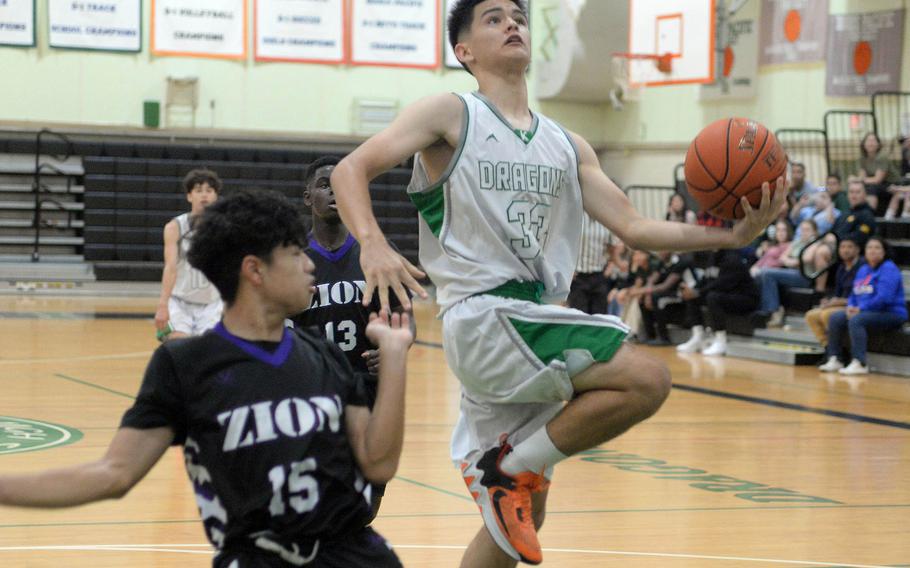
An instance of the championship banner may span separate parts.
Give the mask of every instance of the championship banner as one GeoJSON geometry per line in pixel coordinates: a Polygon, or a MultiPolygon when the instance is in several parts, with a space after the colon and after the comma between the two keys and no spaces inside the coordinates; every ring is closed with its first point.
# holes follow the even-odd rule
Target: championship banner
{"type": "Polygon", "coordinates": [[[826,96],[867,96],[879,91],[899,91],[903,52],[902,51],[904,28],[904,9],[896,10],[854,14],[830,15],[826,77],[826,96]]]}
{"type": "Polygon", "coordinates": [[[439,66],[440,16],[439,0],[410,0],[406,3],[398,3],[391,0],[353,0],[351,19],[351,63],[357,65],[374,65],[396,67],[435,68],[439,66]]]}
{"type": "Polygon", "coordinates": [[[345,60],[344,45],[345,0],[255,0],[254,59],[261,61],[281,61],[327,63],[341,63],[345,60]]]}
{"type": "Polygon", "coordinates": [[[760,65],[787,63],[823,61],[825,57],[825,45],[828,8],[828,0],[762,0],[761,9],[761,23],[760,38],[761,44],[760,65]]]}
{"type": "Polygon", "coordinates": [[[35,0],[0,0],[0,45],[23,47],[31,47],[36,45],[35,28],[35,0]]]}
{"type": "Polygon", "coordinates": [[[755,96],[755,85],[758,75],[758,37],[755,20],[749,19],[732,20],[727,23],[725,42],[715,75],[716,79],[714,83],[700,86],[700,100],[734,99],[751,98],[755,96]]]}
{"type": "Polygon", "coordinates": [[[163,55],[239,59],[246,58],[247,0],[152,0],[152,34],[151,47],[153,55],[163,55]]]}
{"type": "Polygon", "coordinates": [[[141,31],[142,7],[141,0],[48,0],[48,14],[49,46],[56,48],[64,48],[94,50],[128,52],[139,52],[142,48],[142,35],[141,31]]]}

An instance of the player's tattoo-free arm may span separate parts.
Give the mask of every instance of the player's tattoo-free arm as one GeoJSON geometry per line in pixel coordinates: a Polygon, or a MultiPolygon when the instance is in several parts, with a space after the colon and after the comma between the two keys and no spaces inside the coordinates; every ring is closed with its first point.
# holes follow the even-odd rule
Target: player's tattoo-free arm
{"type": "Polygon", "coordinates": [[[142,479],[160,458],[174,439],[174,432],[169,426],[144,430],[123,427],[117,431],[104,457],[97,461],[30,474],[8,475],[0,476],[0,504],[16,506],[42,508],[56,508],[76,506],[100,500],[123,497],[136,483],[142,479]]]}
{"type": "Polygon", "coordinates": [[[782,177],[777,180],[773,200],[770,196],[770,186],[764,187],[761,208],[755,211],[744,198],[741,203],[746,216],[731,229],[726,229],[649,219],[642,216],[632,205],[628,198],[603,172],[593,148],[580,136],[570,133],[579,154],[579,172],[585,211],[633,249],[684,251],[743,247],[755,239],[774,219],[786,200],[787,190],[782,177]]]}
{"type": "Polygon", "coordinates": [[[347,406],[345,411],[348,436],[355,459],[365,477],[371,482],[385,483],[393,477],[397,469],[403,444],[405,408],[405,395],[407,352],[413,339],[406,317],[393,313],[390,324],[374,324],[375,316],[372,320],[367,333],[381,351],[378,393],[372,412],[365,406],[347,406]],[[383,328],[377,332],[376,327],[383,328]]]}
{"type": "Polygon", "coordinates": [[[164,264],[159,302],[155,316],[156,329],[163,330],[169,320],[168,303],[176,282],[177,274],[179,227],[176,221],[172,220],[166,224],[163,232],[164,246],[164,264]]]}
{"type": "Polygon", "coordinates": [[[368,188],[369,180],[443,139],[453,147],[457,146],[461,126],[462,104],[456,95],[444,94],[424,98],[404,109],[390,126],[364,143],[338,164],[333,171],[331,181],[342,220],[361,245],[361,263],[367,284],[363,300],[364,305],[369,305],[374,293],[378,293],[383,313],[389,314],[389,288],[396,295],[402,306],[409,308],[411,303],[405,292],[405,286],[423,298],[427,294],[416,281],[425,275],[388,245],[373,214],[368,188]]]}

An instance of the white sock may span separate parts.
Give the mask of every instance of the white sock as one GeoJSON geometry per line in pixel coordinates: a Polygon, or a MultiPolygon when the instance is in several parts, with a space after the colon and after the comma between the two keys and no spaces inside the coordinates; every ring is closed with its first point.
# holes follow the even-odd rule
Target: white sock
{"type": "Polygon", "coordinates": [[[692,335],[691,339],[695,339],[696,341],[700,341],[704,338],[705,334],[705,330],[703,326],[699,325],[695,325],[692,329],[692,335]]]}
{"type": "Polygon", "coordinates": [[[500,467],[506,474],[513,475],[528,471],[540,474],[550,467],[567,458],[551,441],[545,426],[534,432],[531,436],[514,447],[512,451],[503,460],[500,467]]]}
{"type": "Polygon", "coordinates": [[[714,341],[716,342],[725,344],[727,339],[726,335],[726,331],[717,331],[716,333],[715,331],[714,341]]]}

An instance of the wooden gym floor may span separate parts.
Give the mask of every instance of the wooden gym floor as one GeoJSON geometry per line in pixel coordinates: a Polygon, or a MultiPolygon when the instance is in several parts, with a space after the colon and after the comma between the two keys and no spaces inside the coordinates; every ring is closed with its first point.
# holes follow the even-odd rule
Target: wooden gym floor
{"type": "MultiPolygon", "coordinates": [[[[678,355],[670,348],[652,350],[670,366],[676,387],[658,415],[602,448],[568,459],[556,469],[542,542],[546,567],[745,567],[782,566],[837,567],[910,566],[910,380],[877,375],[847,380],[814,370],[730,359],[678,355]]],[[[145,364],[156,345],[150,315],[154,310],[155,298],[91,298],[0,296],[0,415],[52,423],[80,431],[83,437],[74,443],[23,453],[11,453],[0,443],[0,472],[18,472],[91,460],[101,456],[138,387],[145,364]]],[[[0,508],[0,567],[205,567],[211,560],[179,451],[172,449],[134,491],[124,499],[59,512],[0,508]]],[[[448,457],[448,439],[457,414],[458,386],[444,363],[434,306],[418,305],[418,341],[410,356],[406,442],[398,477],[389,486],[376,526],[395,546],[406,567],[456,567],[463,549],[480,525],[480,519],[448,457]]]]}

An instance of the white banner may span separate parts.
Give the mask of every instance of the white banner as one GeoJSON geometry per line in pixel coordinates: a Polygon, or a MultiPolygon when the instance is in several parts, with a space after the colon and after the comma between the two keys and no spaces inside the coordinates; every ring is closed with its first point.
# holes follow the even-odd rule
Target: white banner
{"type": "Polygon", "coordinates": [[[260,60],[340,63],[344,62],[344,0],[256,0],[255,9],[255,59],[260,60]]]}
{"type": "Polygon", "coordinates": [[[246,0],[152,0],[152,52],[157,55],[172,55],[196,57],[234,58],[246,58],[246,0]]]}
{"type": "Polygon", "coordinates": [[[351,64],[402,67],[433,68],[439,66],[440,52],[440,17],[438,0],[410,0],[406,3],[389,0],[353,0],[351,41],[352,45],[351,64]]]}
{"type": "Polygon", "coordinates": [[[48,0],[48,15],[49,43],[51,47],[99,50],[141,52],[141,0],[48,0]]]}
{"type": "Polygon", "coordinates": [[[21,46],[35,46],[35,0],[0,0],[0,45],[21,46]]]}

